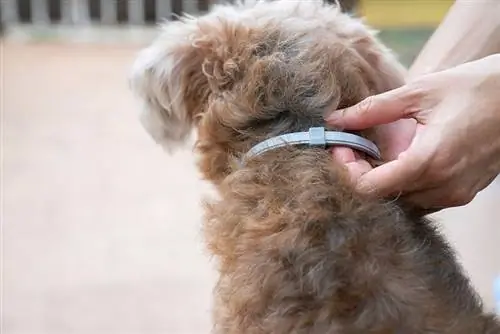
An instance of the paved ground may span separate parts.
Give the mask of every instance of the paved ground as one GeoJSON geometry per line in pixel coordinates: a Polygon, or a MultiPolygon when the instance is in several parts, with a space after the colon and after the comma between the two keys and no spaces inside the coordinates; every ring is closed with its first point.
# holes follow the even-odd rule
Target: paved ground
{"type": "MultiPolygon", "coordinates": [[[[126,74],[137,47],[42,44],[25,45],[9,43],[3,47],[2,71],[3,225],[3,334],[151,333],[194,334],[209,333],[210,290],[214,277],[209,260],[203,253],[199,234],[200,214],[198,200],[205,187],[198,179],[189,150],[169,157],[145,134],[136,119],[136,104],[126,87],[126,74]]],[[[491,306],[491,280],[495,273],[500,273],[500,183],[496,182],[467,208],[452,210],[441,216],[446,233],[459,249],[462,259],[482,294],[491,306]]]]}

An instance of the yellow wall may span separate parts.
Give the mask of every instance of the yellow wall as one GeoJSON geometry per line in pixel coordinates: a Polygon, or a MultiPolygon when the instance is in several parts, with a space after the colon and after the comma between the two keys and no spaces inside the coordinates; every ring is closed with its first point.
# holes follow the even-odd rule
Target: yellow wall
{"type": "Polygon", "coordinates": [[[369,24],[374,26],[383,28],[388,27],[434,27],[439,24],[454,1],[455,0],[360,0],[360,14],[365,17],[369,24]]]}

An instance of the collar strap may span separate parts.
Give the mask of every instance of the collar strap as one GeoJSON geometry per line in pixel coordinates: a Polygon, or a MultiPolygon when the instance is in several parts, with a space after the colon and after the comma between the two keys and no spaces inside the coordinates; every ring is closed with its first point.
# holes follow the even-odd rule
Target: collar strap
{"type": "Polygon", "coordinates": [[[268,151],[289,145],[308,145],[311,147],[320,147],[325,148],[329,146],[346,146],[363,152],[377,160],[381,160],[380,151],[374,143],[362,137],[349,133],[334,131],[325,131],[325,127],[311,127],[308,132],[298,132],[285,134],[268,139],[252,147],[247,153],[244,158],[247,159],[261,154],[268,151]]]}

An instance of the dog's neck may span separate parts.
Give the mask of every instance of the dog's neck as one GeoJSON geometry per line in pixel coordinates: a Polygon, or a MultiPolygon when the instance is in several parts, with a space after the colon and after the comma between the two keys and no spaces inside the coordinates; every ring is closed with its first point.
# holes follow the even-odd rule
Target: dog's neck
{"type": "Polygon", "coordinates": [[[250,158],[287,145],[308,145],[311,147],[320,147],[325,148],[333,146],[342,146],[351,148],[362,152],[377,160],[381,159],[380,151],[374,143],[362,137],[349,133],[334,131],[326,131],[324,127],[311,127],[308,132],[293,132],[270,138],[257,144],[250,149],[245,155],[242,162],[250,158]]]}

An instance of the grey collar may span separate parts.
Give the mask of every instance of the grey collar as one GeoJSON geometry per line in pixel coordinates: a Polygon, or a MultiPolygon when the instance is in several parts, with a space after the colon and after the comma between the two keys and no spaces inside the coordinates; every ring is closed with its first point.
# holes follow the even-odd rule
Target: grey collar
{"type": "Polygon", "coordinates": [[[329,146],[346,146],[363,152],[377,160],[381,160],[380,151],[374,143],[362,137],[349,133],[334,131],[325,131],[325,127],[311,127],[308,132],[298,132],[285,134],[268,139],[254,146],[248,151],[244,157],[244,160],[261,154],[268,151],[289,145],[300,145],[307,144],[312,147],[320,147],[325,148],[329,146]]]}

